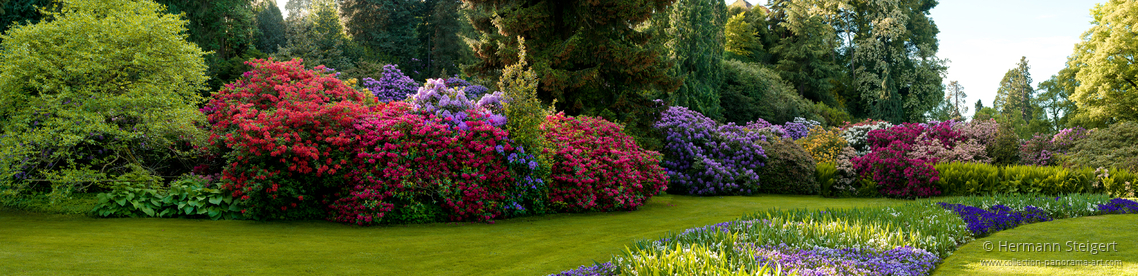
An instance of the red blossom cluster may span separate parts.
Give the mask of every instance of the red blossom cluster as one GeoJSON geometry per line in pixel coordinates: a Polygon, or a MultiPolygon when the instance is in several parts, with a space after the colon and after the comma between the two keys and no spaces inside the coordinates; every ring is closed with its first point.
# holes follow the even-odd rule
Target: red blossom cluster
{"type": "Polygon", "coordinates": [[[667,179],[665,172],[659,164],[660,154],[654,151],[645,150],[636,145],[631,137],[621,132],[621,126],[601,119],[586,116],[570,117],[560,113],[548,117],[541,127],[546,137],[555,147],[552,175],[553,182],[550,186],[549,196],[553,207],[561,211],[577,212],[590,211],[633,210],[642,205],[649,198],[665,190],[667,179]]]}
{"type": "Polygon", "coordinates": [[[441,207],[451,221],[488,221],[501,216],[504,194],[515,180],[508,169],[505,154],[516,150],[508,141],[506,132],[476,118],[463,122],[467,128],[462,130],[431,114],[409,113],[390,110],[360,121],[353,126],[359,146],[353,162],[362,166],[351,174],[351,181],[356,184],[345,189],[346,195],[329,205],[329,220],[364,225],[381,223],[385,215],[392,210],[395,195],[415,199],[419,202],[431,202],[441,207]]]}
{"type": "Polygon", "coordinates": [[[308,215],[290,212],[290,208],[296,212],[298,206],[313,206],[317,195],[342,183],[344,174],[351,166],[355,144],[350,130],[354,122],[362,116],[385,109],[386,105],[375,104],[370,95],[355,90],[334,77],[325,73],[321,65],[314,70],[306,70],[299,59],[279,63],[269,59],[246,62],[254,68],[215,94],[208,106],[216,110],[207,116],[212,124],[210,144],[224,149],[228,163],[222,171],[223,188],[232,191],[233,197],[242,200],[248,208],[246,215],[255,218],[288,218],[308,215]]]}

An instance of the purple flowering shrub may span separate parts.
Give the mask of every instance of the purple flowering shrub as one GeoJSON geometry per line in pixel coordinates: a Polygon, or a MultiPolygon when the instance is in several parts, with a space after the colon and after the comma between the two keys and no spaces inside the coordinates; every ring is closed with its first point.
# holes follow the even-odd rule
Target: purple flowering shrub
{"type": "Polygon", "coordinates": [[[684,107],[671,107],[663,113],[660,121],[654,126],[665,135],[665,159],[662,164],[671,180],[669,190],[681,194],[708,195],[729,195],[750,194],[756,192],[759,187],[759,172],[767,158],[761,146],[755,142],[766,140],[763,135],[750,129],[769,127],[764,121],[753,122],[745,127],[729,124],[720,126],[708,117],[684,107]]]}
{"type": "Polygon", "coordinates": [[[755,258],[760,264],[775,263],[784,271],[794,271],[799,275],[928,275],[940,260],[936,255],[925,250],[906,246],[899,247],[887,250],[881,250],[867,247],[863,248],[845,248],[837,249],[821,247],[810,249],[795,248],[783,245],[777,246],[756,246],[749,244],[755,252],[755,258]]]}
{"type": "Polygon", "coordinates": [[[1015,211],[1011,208],[1007,206],[999,204],[994,205],[987,210],[981,208],[959,204],[954,204],[938,202],[939,205],[956,213],[963,219],[968,226],[968,229],[977,237],[982,237],[997,231],[1013,228],[1019,225],[1037,222],[1050,221],[1051,219],[1046,211],[1033,206],[1025,206],[1024,210],[1020,211],[1015,211]]]}
{"type": "Polygon", "coordinates": [[[380,102],[399,101],[405,99],[408,95],[413,94],[417,91],[419,84],[409,77],[405,75],[399,70],[397,65],[389,64],[383,66],[383,76],[378,80],[367,78],[362,78],[362,85],[374,94],[380,102]]]}
{"type": "Polygon", "coordinates": [[[495,127],[503,127],[506,123],[506,117],[495,113],[495,109],[500,113],[504,98],[500,92],[485,95],[480,101],[476,102],[466,97],[463,91],[448,87],[442,79],[428,79],[424,85],[418,89],[417,93],[410,96],[410,100],[415,110],[422,113],[437,116],[447,123],[462,129],[467,127],[465,122],[475,118],[483,118],[491,125],[495,127]]]}

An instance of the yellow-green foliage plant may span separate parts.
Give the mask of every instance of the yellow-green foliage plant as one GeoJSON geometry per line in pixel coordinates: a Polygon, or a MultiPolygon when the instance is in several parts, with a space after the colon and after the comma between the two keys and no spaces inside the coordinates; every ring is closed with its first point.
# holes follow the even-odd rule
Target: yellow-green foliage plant
{"type": "Polygon", "coordinates": [[[934,183],[942,192],[946,196],[955,196],[978,195],[991,192],[1001,183],[1000,168],[997,166],[984,163],[962,162],[953,162],[949,163],[939,163],[933,166],[939,173],[939,180],[934,183]]]}
{"type": "MultiPolygon", "coordinates": [[[[774,266],[759,264],[752,260],[756,254],[752,247],[741,246],[741,250],[735,250],[734,238],[726,238],[723,242],[710,245],[676,243],[672,245],[659,243],[655,244],[642,242],[634,248],[626,248],[624,257],[615,259],[616,265],[624,275],[705,275],[709,276],[762,275],[798,275],[794,273],[785,273],[774,266]]],[[[736,236],[728,233],[723,235],[736,236]]]]}
{"type": "Polygon", "coordinates": [[[994,192],[1005,193],[1024,193],[1054,195],[1077,193],[1101,192],[1092,190],[1093,175],[1086,174],[1084,170],[1073,170],[1056,166],[1032,166],[1015,165],[1004,167],[1002,171],[1003,179],[994,192]]]}
{"type": "Polygon", "coordinates": [[[78,190],[104,179],[111,179],[142,166],[149,174],[168,175],[191,165],[170,162],[192,149],[188,142],[205,137],[194,124],[204,118],[195,106],[202,100],[197,93],[204,88],[206,68],[200,47],[185,41],[186,21],[181,16],[167,13],[164,6],[150,1],[114,0],[62,0],[57,11],[45,10],[45,20],[36,24],[16,26],[0,37],[0,125],[0,198],[9,200],[26,191],[46,192],[52,188],[41,183],[48,183],[67,191],[78,190]]]}
{"type": "Polygon", "coordinates": [[[794,141],[810,154],[817,163],[835,162],[838,156],[847,145],[847,141],[841,137],[842,130],[835,127],[826,128],[821,126],[813,126],[806,137],[794,141]]]}
{"type": "Polygon", "coordinates": [[[552,112],[551,108],[544,107],[536,95],[538,82],[536,74],[533,69],[528,67],[526,59],[526,49],[524,38],[519,36],[519,58],[517,63],[507,66],[503,71],[497,86],[502,90],[508,100],[503,106],[504,114],[507,118],[506,129],[509,133],[509,138],[522,147],[526,153],[534,155],[539,165],[534,177],[541,179],[545,183],[550,183],[550,169],[552,165],[552,150],[547,150],[550,146],[543,133],[540,126],[552,112]]]}

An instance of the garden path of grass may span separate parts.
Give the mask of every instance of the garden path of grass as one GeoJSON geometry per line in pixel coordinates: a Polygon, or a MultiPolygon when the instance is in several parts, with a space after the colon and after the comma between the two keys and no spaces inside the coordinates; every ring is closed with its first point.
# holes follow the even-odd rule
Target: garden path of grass
{"type": "Polygon", "coordinates": [[[900,200],[851,198],[833,199],[810,196],[761,195],[756,196],[702,197],[664,195],[655,197],[635,212],[564,214],[501,220],[494,224],[441,224],[371,227],[360,227],[321,221],[295,221],[273,222],[193,220],[187,219],[100,219],[78,216],[37,214],[0,209],[0,275],[84,274],[107,275],[237,275],[260,274],[287,275],[305,274],[426,275],[542,275],[561,271],[597,261],[606,261],[633,241],[658,237],[693,227],[737,219],[744,214],[772,208],[842,208],[904,203],[900,200]]]}
{"type": "Polygon", "coordinates": [[[1138,275],[1138,214],[1096,216],[1057,220],[1020,226],[1013,229],[997,232],[988,237],[976,240],[962,246],[934,270],[933,276],[953,275],[1138,275]],[[1099,266],[997,266],[985,265],[987,260],[1019,260],[1121,260],[1123,265],[1099,266]],[[1060,252],[1011,252],[999,248],[1000,242],[1015,243],[1060,243],[1060,252]],[[1118,242],[1114,249],[1118,252],[1103,252],[1093,255],[1088,252],[1068,252],[1067,241],[1082,242],[1118,242]],[[984,244],[991,241],[992,251],[986,251],[984,244]]]}

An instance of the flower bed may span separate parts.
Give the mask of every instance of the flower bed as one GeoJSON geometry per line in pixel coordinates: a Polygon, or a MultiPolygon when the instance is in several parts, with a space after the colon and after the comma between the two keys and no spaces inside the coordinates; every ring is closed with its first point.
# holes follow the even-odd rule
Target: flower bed
{"type": "Polygon", "coordinates": [[[773,272],[775,268],[803,275],[926,275],[958,247],[982,235],[1023,224],[1053,219],[1112,213],[1138,213],[1138,202],[1122,199],[1110,199],[1103,195],[1073,195],[1051,198],[1020,195],[954,198],[942,203],[924,200],[893,207],[820,210],[771,210],[746,216],[738,220],[694,228],[655,241],[640,241],[610,262],[582,267],[555,275],[607,275],[640,274],[681,269],[686,272],[753,275],[755,271],[773,272]],[[667,263],[653,261],[668,257],[675,261],[667,263]],[[701,260],[702,264],[690,264],[690,259],[701,260]]]}

